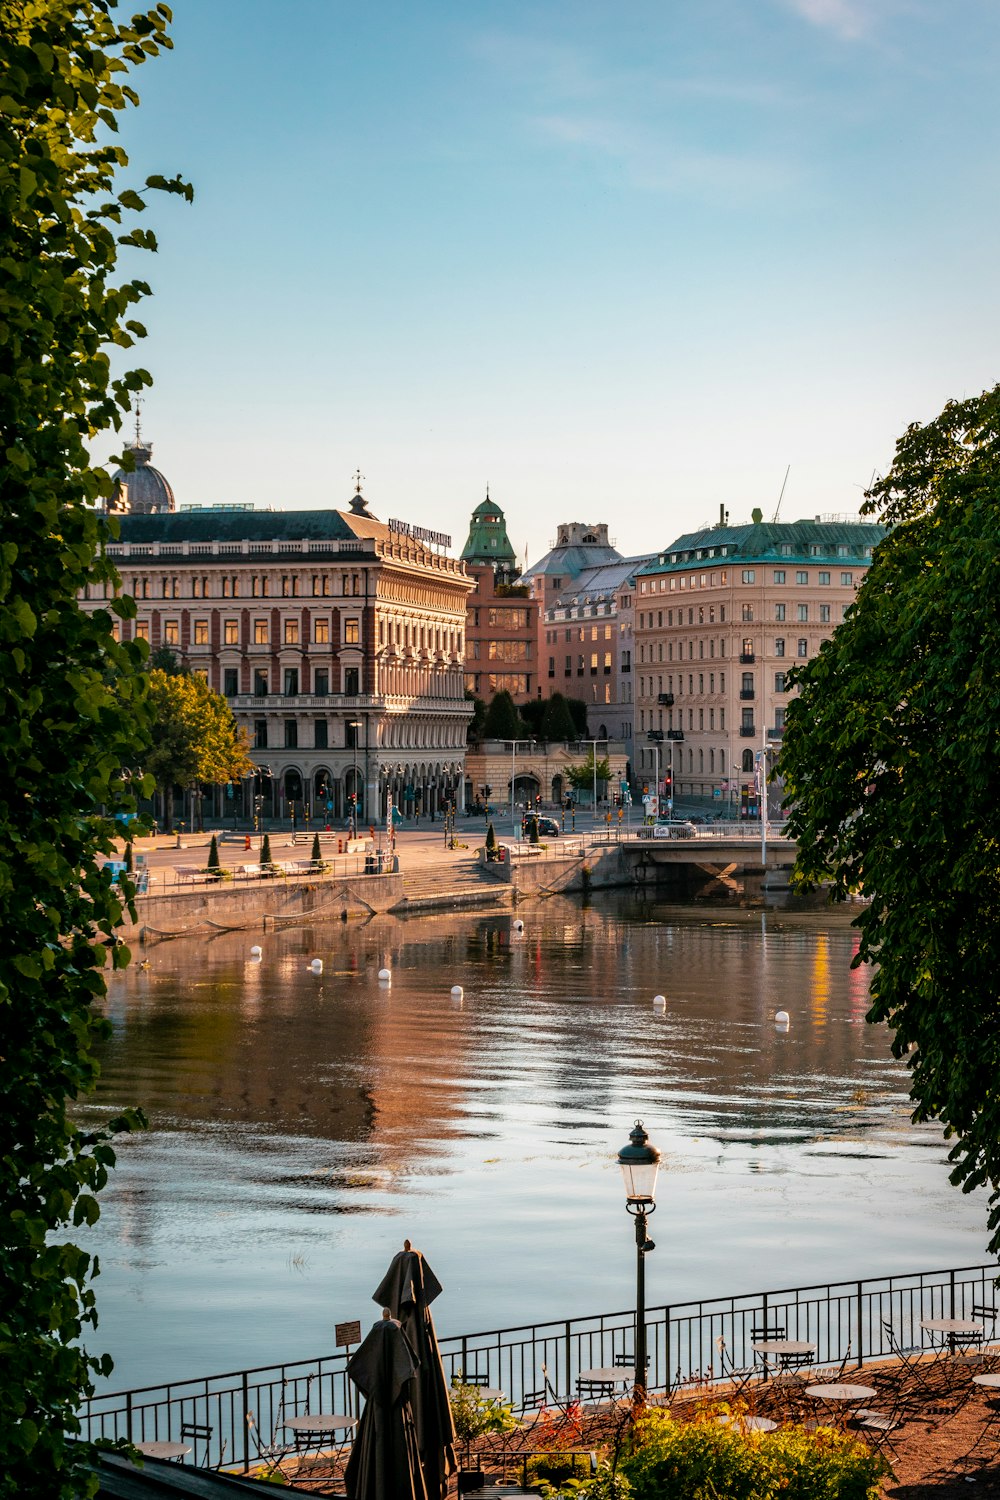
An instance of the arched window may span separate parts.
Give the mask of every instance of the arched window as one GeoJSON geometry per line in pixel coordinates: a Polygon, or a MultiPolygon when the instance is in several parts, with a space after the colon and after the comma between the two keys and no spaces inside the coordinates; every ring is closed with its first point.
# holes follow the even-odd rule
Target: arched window
{"type": "Polygon", "coordinates": [[[753,751],[749,749],[744,749],[742,757],[742,771],[745,773],[752,773],[753,769],[753,751]]]}

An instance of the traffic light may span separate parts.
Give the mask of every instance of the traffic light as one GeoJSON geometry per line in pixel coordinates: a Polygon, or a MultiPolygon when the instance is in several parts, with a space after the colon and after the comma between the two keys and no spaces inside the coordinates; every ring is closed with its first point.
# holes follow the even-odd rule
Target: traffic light
{"type": "Polygon", "coordinates": [[[535,803],[536,807],[539,807],[541,803],[541,797],[540,793],[535,795],[535,803]]]}

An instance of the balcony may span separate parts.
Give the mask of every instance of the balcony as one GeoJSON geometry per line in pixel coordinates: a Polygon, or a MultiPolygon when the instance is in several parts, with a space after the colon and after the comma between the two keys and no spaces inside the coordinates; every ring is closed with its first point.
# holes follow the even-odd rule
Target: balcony
{"type": "Polygon", "coordinates": [[[754,738],[757,733],[756,727],[752,724],[748,725],[741,725],[739,731],[740,736],[746,738],[754,738]]]}
{"type": "Polygon", "coordinates": [[[750,701],[755,699],[755,690],[752,688],[744,688],[740,690],[739,696],[742,701],[750,701]]]}
{"type": "Polygon", "coordinates": [[[664,731],[660,730],[651,730],[647,732],[647,740],[654,742],[662,742],[664,738],[664,731]]]}
{"type": "Polygon", "coordinates": [[[767,728],[767,738],[770,740],[782,740],[784,733],[784,725],[767,728]]]}
{"type": "Polygon", "coordinates": [[[752,651],[748,652],[742,652],[739,657],[740,664],[753,664],[755,661],[755,653],[752,651]]]}
{"type": "Polygon", "coordinates": [[[668,729],[666,732],[666,738],[671,741],[684,741],[684,731],[681,729],[668,729]]]}
{"type": "Polygon", "coordinates": [[[258,695],[242,693],[228,699],[234,712],[250,713],[260,711],[302,710],[319,708],[379,711],[386,705],[384,696],[364,695],[349,695],[336,693],[287,695],[271,693],[258,695]]]}
{"type": "Polygon", "coordinates": [[[658,705],[670,707],[674,705],[675,698],[673,693],[668,692],[659,694],[657,699],[658,705]]]}

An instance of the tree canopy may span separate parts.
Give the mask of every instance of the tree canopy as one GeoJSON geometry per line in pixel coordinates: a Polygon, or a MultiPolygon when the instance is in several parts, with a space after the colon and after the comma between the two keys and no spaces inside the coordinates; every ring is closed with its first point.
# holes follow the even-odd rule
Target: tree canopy
{"type": "Polygon", "coordinates": [[[237,725],[226,699],[214,691],[200,674],[154,668],[149,674],[150,735],[151,747],[146,758],[146,767],[163,791],[176,784],[221,783],[248,775],[253,768],[244,731],[237,725]]]}
{"type": "Polygon", "coordinates": [[[789,706],[779,768],[791,808],[789,830],[799,843],[796,877],[801,884],[829,880],[836,900],[860,889],[868,901],[856,921],[861,937],[856,963],[872,963],[870,1020],[889,1024],[894,1054],[908,1062],[914,1120],[940,1119],[951,1139],[952,1181],[967,1191],[986,1185],[990,1195],[991,1251],[1000,1251],[1000,925],[1000,834],[997,823],[1000,746],[1000,386],[974,399],[950,403],[933,423],[910,426],[898,443],[892,468],[868,493],[865,508],[892,528],[878,546],[849,616],[813,660],[792,674],[799,695],[789,706]]]}
{"type": "Polygon", "coordinates": [[[502,689],[493,696],[486,708],[482,729],[482,736],[486,739],[513,739],[526,737],[526,727],[509,692],[502,689]]]}
{"type": "MultiPolygon", "coordinates": [[[[130,69],[168,45],[166,5],[117,24],[112,0],[5,0],[0,28],[0,264],[0,431],[4,476],[0,497],[0,748],[7,773],[0,785],[0,1407],[0,1496],[80,1497],[95,1490],[71,1444],[81,1400],[111,1362],[88,1352],[85,1342],[96,1319],[91,1257],[63,1239],[68,1226],[92,1223],[98,1214],[96,1195],[114,1161],[113,1132],[139,1122],[134,1113],[93,1132],[77,1128],[69,1107],[95,1084],[92,1040],[109,1029],[92,1008],[105,991],[102,963],[125,966],[130,955],[116,935],[131,894],[113,886],[100,857],[114,848],[114,812],[132,810],[145,732],[141,643],[117,643],[111,617],[135,613],[127,597],[89,614],[77,601],[86,585],[119,584],[103,548],[109,532],[93,502],[112,493],[110,477],[90,464],[88,445],[100,432],[119,425],[133,393],[150,381],[142,369],[111,376],[111,360],[144,334],[130,310],[150,289],[140,280],[114,281],[119,245],[155,249],[154,236],[139,228],[120,233],[122,220],[145,207],[140,191],[116,189],[116,174],[128,161],[114,138],[117,114],[138,98],[126,80],[130,69]]],[[[182,185],[150,177],[144,186],[182,191],[182,185]]]]}
{"type": "MultiPolygon", "coordinates": [[[[565,772],[566,779],[575,790],[593,789],[595,777],[595,749],[591,746],[585,759],[581,762],[574,764],[567,764],[565,772]]],[[[610,760],[606,757],[596,759],[596,779],[598,784],[608,783],[611,776],[610,760]]]]}

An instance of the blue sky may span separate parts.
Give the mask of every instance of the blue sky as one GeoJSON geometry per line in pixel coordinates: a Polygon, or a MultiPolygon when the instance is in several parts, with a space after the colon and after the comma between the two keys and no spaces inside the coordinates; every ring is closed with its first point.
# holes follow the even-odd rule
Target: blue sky
{"type": "Polygon", "coordinates": [[[174,7],[174,51],[138,71],[142,106],[122,123],[133,175],[182,172],[196,187],[193,207],[167,198],[145,215],[161,246],[141,267],[154,289],[140,358],[157,380],[143,411],[143,429],[180,502],[254,501],[259,506],[344,506],[359,466],[373,511],[451,533],[458,550],[486,485],[505,512],[514,547],[537,559],[562,520],[606,521],[623,553],[663,547],[684,529],[775,507],[787,464],[791,466],[781,517],[856,512],[873,471],[886,468],[902,428],[1000,380],[997,291],[1000,11],[993,0],[584,0],[349,5],[345,0],[180,0],[174,7]]]}

